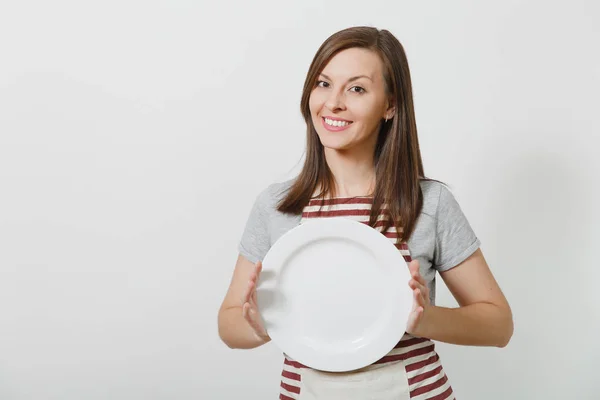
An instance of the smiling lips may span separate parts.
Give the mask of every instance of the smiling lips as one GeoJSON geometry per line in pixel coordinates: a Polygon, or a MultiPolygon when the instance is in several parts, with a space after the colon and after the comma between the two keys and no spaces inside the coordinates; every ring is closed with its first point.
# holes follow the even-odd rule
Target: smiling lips
{"type": "Polygon", "coordinates": [[[354,121],[350,121],[338,118],[326,117],[322,117],[322,123],[325,128],[330,131],[335,132],[341,131],[344,130],[350,126],[353,122],[354,121]]]}

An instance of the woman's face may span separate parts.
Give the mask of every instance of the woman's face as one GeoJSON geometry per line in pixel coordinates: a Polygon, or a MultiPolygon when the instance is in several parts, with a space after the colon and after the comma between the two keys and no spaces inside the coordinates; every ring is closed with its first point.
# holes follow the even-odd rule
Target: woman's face
{"type": "Polygon", "coordinates": [[[383,74],[383,65],[377,54],[369,50],[361,48],[351,48],[342,51],[335,55],[324,68],[309,99],[309,106],[313,123],[322,144],[327,148],[342,151],[349,150],[358,146],[368,146],[370,150],[375,148],[380,124],[382,119],[389,118],[393,115],[393,109],[388,107],[388,101],[383,74]]]}

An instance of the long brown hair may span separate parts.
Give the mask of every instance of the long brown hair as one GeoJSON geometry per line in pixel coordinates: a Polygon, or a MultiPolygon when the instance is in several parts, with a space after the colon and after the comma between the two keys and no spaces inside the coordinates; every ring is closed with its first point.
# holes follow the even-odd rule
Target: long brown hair
{"type": "Polygon", "coordinates": [[[389,31],[368,27],[353,27],[338,32],[329,37],[318,50],[311,64],[305,80],[301,101],[301,111],[307,125],[307,142],[306,155],[303,167],[297,178],[277,207],[279,211],[290,214],[300,215],[319,187],[318,197],[335,196],[335,187],[332,174],[326,162],[324,150],[313,124],[309,107],[309,99],[320,74],[329,61],[340,51],[351,48],[363,48],[375,52],[383,62],[386,92],[395,108],[394,116],[386,122],[382,121],[377,140],[374,157],[376,180],[369,225],[374,227],[382,207],[387,207],[387,217],[381,231],[385,232],[393,223],[398,233],[398,242],[408,240],[413,231],[423,203],[423,197],[420,186],[420,180],[428,180],[425,176],[419,147],[412,93],[412,87],[408,63],[402,44],[389,31]]]}

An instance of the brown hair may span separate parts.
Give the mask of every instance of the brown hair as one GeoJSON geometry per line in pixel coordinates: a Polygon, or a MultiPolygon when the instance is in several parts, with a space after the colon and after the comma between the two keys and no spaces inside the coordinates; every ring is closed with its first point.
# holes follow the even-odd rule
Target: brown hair
{"type": "Polygon", "coordinates": [[[394,116],[386,122],[382,122],[377,141],[374,157],[376,180],[369,225],[374,227],[383,204],[387,207],[388,217],[382,228],[384,233],[393,223],[399,233],[398,242],[408,240],[413,231],[423,203],[423,197],[420,186],[420,180],[428,180],[424,174],[417,133],[412,93],[412,88],[408,62],[402,45],[389,31],[368,27],[353,27],[338,32],[329,37],[318,50],[311,64],[305,80],[301,101],[301,111],[307,125],[307,142],[306,155],[303,167],[297,178],[277,207],[279,211],[291,214],[301,214],[303,209],[314,195],[316,189],[320,189],[319,197],[323,198],[327,195],[335,196],[335,187],[332,174],[326,162],[324,150],[313,124],[309,107],[309,99],[319,76],[326,65],[338,52],[350,48],[363,48],[375,52],[383,62],[386,91],[395,109],[394,116]]]}

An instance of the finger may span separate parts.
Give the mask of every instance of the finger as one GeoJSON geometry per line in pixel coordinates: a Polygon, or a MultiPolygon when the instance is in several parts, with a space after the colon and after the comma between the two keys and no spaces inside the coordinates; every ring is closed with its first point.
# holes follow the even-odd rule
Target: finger
{"type": "Polygon", "coordinates": [[[423,307],[419,306],[412,311],[407,322],[407,325],[406,329],[408,333],[414,333],[416,329],[420,323],[423,315],[424,310],[423,307]]]}
{"type": "Polygon", "coordinates": [[[256,296],[255,283],[251,281],[248,285],[247,294],[246,292],[246,297],[243,302],[244,305],[243,308],[247,303],[249,308],[247,311],[248,311],[248,315],[252,316],[252,311],[257,309],[257,300],[256,296]]]}
{"type": "Polygon", "coordinates": [[[425,298],[422,291],[418,288],[414,290],[414,292],[415,302],[420,306],[425,307],[426,303],[425,298]]]}
{"type": "Polygon", "coordinates": [[[418,307],[415,311],[415,319],[414,317],[415,325],[416,325],[419,323],[422,317],[424,309],[423,307],[418,307]]]}
{"type": "Polygon", "coordinates": [[[415,279],[411,279],[409,282],[409,287],[414,290],[415,289],[420,289],[422,293],[424,293],[428,292],[428,291],[427,287],[416,280],[415,279]]]}
{"type": "Polygon", "coordinates": [[[417,289],[419,292],[420,305],[424,307],[427,305],[427,301],[425,292],[423,290],[419,289],[417,289]]]}
{"type": "Polygon", "coordinates": [[[249,280],[255,284],[256,285],[259,276],[262,269],[262,264],[261,262],[257,262],[257,264],[255,264],[255,268],[253,272],[250,275],[249,280]]]}
{"type": "Polygon", "coordinates": [[[411,276],[414,279],[418,281],[422,284],[425,285],[425,281],[420,272],[418,261],[414,261],[414,265],[412,261],[410,270],[411,276]]]}
{"type": "Polygon", "coordinates": [[[254,282],[251,280],[250,279],[242,297],[242,304],[243,304],[250,301],[254,287],[254,282]]]}
{"type": "Polygon", "coordinates": [[[254,270],[250,273],[249,278],[250,281],[257,282],[261,269],[260,263],[259,265],[258,263],[254,266],[254,270]]]}
{"type": "Polygon", "coordinates": [[[256,304],[257,300],[256,298],[257,296],[256,292],[257,290],[259,277],[262,270],[262,262],[258,261],[255,266],[255,271],[251,278],[254,284],[254,290],[252,291],[250,299],[256,304]]]}
{"type": "Polygon", "coordinates": [[[252,272],[251,272],[249,277],[249,281],[254,282],[258,281],[257,280],[256,270],[252,272]]]}
{"type": "Polygon", "coordinates": [[[420,273],[418,262],[415,262],[410,270],[411,276],[411,278],[417,281],[422,285],[426,285],[425,279],[423,277],[420,273]]]}
{"type": "Polygon", "coordinates": [[[413,279],[412,278],[409,282],[409,287],[413,290],[417,289],[418,287],[419,289],[419,285],[418,282],[413,279]]]}
{"type": "Polygon", "coordinates": [[[256,334],[262,337],[266,336],[266,332],[259,320],[260,319],[257,312],[255,308],[251,307],[249,303],[245,303],[243,307],[243,315],[246,320],[250,326],[256,334]]]}
{"type": "Polygon", "coordinates": [[[250,311],[250,304],[247,302],[246,301],[243,305],[242,310],[242,314],[245,320],[249,322],[250,322],[249,309],[250,311]]]}
{"type": "Polygon", "coordinates": [[[251,319],[253,322],[253,328],[259,335],[264,336],[266,335],[266,331],[262,323],[262,320],[258,313],[258,311],[254,308],[250,308],[250,313],[251,319]]]}
{"type": "Polygon", "coordinates": [[[420,306],[416,308],[414,312],[415,316],[415,320],[418,321],[422,315],[424,310],[424,308],[420,306]]]}
{"type": "Polygon", "coordinates": [[[420,306],[422,306],[421,300],[420,293],[418,289],[414,289],[416,290],[413,290],[413,312],[420,306]]]}
{"type": "Polygon", "coordinates": [[[416,304],[420,306],[422,305],[422,299],[420,290],[418,288],[413,291],[413,294],[416,304]]]}
{"type": "Polygon", "coordinates": [[[255,312],[253,312],[253,307],[248,302],[243,305],[242,312],[243,316],[253,329],[255,329],[255,320],[254,322],[255,316],[255,312]]]}
{"type": "Polygon", "coordinates": [[[419,264],[418,260],[412,260],[409,264],[409,270],[411,273],[412,276],[416,270],[417,273],[419,270],[419,264]]]}
{"type": "Polygon", "coordinates": [[[422,293],[426,301],[429,297],[429,295],[430,291],[428,286],[427,285],[423,285],[422,289],[422,293]]]}
{"type": "Polygon", "coordinates": [[[421,285],[425,285],[426,283],[423,277],[418,270],[417,272],[412,274],[412,278],[418,281],[421,285]]]}
{"type": "Polygon", "coordinates": [[[257,292],[258,291],[254,290],[253,291],[251,294],[249,301],[251,305],[255,308],[257,308],[258,301],[257,300],[257,292]]]}

